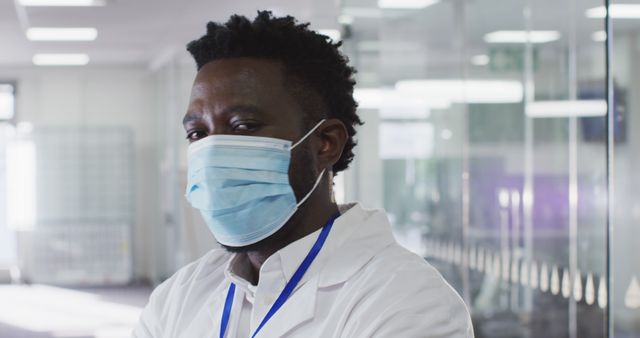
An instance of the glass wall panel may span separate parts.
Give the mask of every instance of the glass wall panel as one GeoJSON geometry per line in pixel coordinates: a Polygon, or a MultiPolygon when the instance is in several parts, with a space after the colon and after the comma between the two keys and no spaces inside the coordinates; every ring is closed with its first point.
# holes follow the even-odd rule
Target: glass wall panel
{"type": "MultiPolygon", "coordinates": [[[[613,203],[615,207],[611,215],[611,283],[612,287],[611,298],[612,330],[615,337],[640,337],[640,262],[637,258],[640,233],[640,199],[638,195],[640,180],[638,176],[640,148],[640,114],[640,1],[611,1],[609,13],[611,18],[611,65],[613,96],[613,104],[610,109],[611,117],[610,122],[612,158],[613,203]]],[[[603,11],[599,10],[596,16],[601,16],[603,11]]]]}
{"type": "MultiPolygon", "coordinates": [[[[477,337],[607,337],[607,310],[609,295],[607,268],[607,199],[608,187],[606,41],[604,17],[591,9],[605,5],[601,0],[425,1],[402,1],[346,0],[341,21],[348,26],[345,47],[359,71],[357,97],[365,124],[361,131],[355,172],[382,183],[378,191],[356,186],[353,195],[388,210],[398,240],[436,266],[463,297],[471,309],[477,337]]],[[[627,65],[638,52],[637,37],[628,39],[627,65]]],[[[631,136],[625,125],[616,125],[621,145],[631,136]]],[[[640,236],[628,237],[630,232],[617,232],[626,237],[628,251],[640,236]]],[[[629,313],[627,323],[638,323],[637,312],[629,313]]],[[[634,206],[628,205],[630,228],[634,206]]],[[[634,275],[628,270],[627,285],[634,275]]],[[[628,80],[633,71],[625,69],[628,80]]],[[[624,87],[616,82],[616,90],[624,87]]]]}

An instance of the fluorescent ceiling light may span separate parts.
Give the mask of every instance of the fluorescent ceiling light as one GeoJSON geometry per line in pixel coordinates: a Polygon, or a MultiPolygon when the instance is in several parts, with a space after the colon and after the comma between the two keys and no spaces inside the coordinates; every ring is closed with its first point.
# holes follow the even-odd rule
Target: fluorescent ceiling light
{"type": "MultiPolygon", "coordinates": [[[[610,14],[611,18],[618,19],[636,19],[640,18],[640,4],[609,4],[610,10],[610,14]]],[[[590,8],[585,13],[586,17],[600,19],[605,18],[607,11],[603,5],[598,7],[590,8]]]]}
{"type": "Polygon", "coordinates": [[[484,37],[485,42],[490,43],[528,43],[526,42],[535,43],[545,43],[557,40],[561,37],[559,31],[496,31],[486,34],[484,37]]]}
{"type": "Polygon", "coordinates": [[[29,28],[26,33],[28,39],[32,41],[92,41],[96,39],[98,33],[95,28],[29,28]]]}
{"type": "Polygon", "coordinates": [[[317,31],[317,32],[322,35],[328,36],[333,42],[337,42],[341,40],[341,33],[339,30],[335,29],[321,29],[317,31]]]}
{"type": "Polygon", "coordinates": [[[596,42],[602,42],[606,41],[607,34],[606,33],[603,29],[602,31],[597,31],[592,34],[592,40],[596,42]]]}
{"type": "Polygon", "coordinates": [[[354,91],[354,98],[358,103],[358,108],[367,109],[398,109],[412,111],[418,109],[444,109],[449,107],[452,102],[438,98],[428,99],[428,95],[423,95],[419,93],[402,92],[391,88],[356,88],[354,91]]]}
{"type": "Polygon", "coordinates": [[[490,60],[489,56],[485,54],[480,54],[482,55],[477,55],[472,57],[471,62],[473,65],[480,66],[485,66],[489,64],[490,60]]]}
{"type": "Polygon", "coordinates": [[[84,65],[88,64],[89,60],[89,56],[86,54],[35,54],[32,60],[35,65],[42,66],[77,66],[84,65]]]}
{"type": "Polygon", "coordinates": [[[435,4],[441,0],[378,0],[378,7],[385,9],[420,9],[428,7],[435,4]]]}
{"type": "Polygon", "coordinates": [[[395,88],[402,93],[417,95],[447,101],[453,103],[515,103],[522,102],[523,98],[523,86],[520,81],[506,80],[442,79],[424,79],[422,80],[405,80],[397,82],[395,88]]]}
{"type": "Polygon", "coordinates": [[[569,117],[592,117],[605,116],[607,111],[607,104],[605,100],[565,100],[561,101],[539,101],[533,102],[527,105],[526,112],[527,116],[534,118],[546,118],[569,117]]]}
{"type": "Polygon", "coordinates": [[[47,7],[70,6],[76,7],[99,6],[105,6],[105,0],[19,0],[19,3],[23,6],[38,6],[47,7]]]}

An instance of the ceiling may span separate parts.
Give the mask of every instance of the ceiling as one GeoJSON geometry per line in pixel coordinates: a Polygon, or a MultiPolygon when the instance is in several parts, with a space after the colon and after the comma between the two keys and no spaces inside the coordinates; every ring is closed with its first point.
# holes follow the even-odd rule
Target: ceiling
{"type": "MultiPolygon", "coordinates": [[[[592,40],[592,33],[603,29],[603,20],[589,19],[582,14],[589,8],[602,5],[603,0],[534,0],[441,0],[439,4],[421,10],[399,11],[377,9],[377,0],[109,0],[104,7],[16,7],[13,0],[0,0],[0,66],[29,66],[35,53],[87,53],[91,59],[90,65],[140,65],[152,67],[169,53],[183,51],[186,43],[202,35],[208,21],[224,21],[232,14],[254,15],[258,9],[269,9],[278,15],[291,14],[301,21],[310,22],[313,29],[337,29],[339,14],[352,13],[352,45],[357,49],[375,51],[381,48],[390,50],[383,59],[388,63],[428,63],[438,70],[449,71],[443,64],[453,62],[452,52],[462,48],[471,55],[485,52],[490,46],[483,41],[484,34],[498,30],[526,30],[523,9],[527,3],[531,4],[530,30],[558,30],[562,35],[561,40],[545,45],[545,48],[566,49],[570,14],[576,19],[576,43],[579,50],[585,49],[602,48],[592,40]],[[27,40],[24,29],[28,27],[95,27],[99,31],[97,40],[89,42],[35,42],[27,40]],[[19,20],[19,13],[24,13],[24,20],[19,20]]],[[[613,22],[616,32],[640,31],[640,20],[622,20],[613,22]]],[[[377,53],[370,62],[380,62],[377,53]]],[[[363,56],[360,61],[366,62],[366,52],[363,56]]]]}
{"type": "Polygon", "coordinates": [[[19,7],[18,10],[24,10],[26,20],[21,20],[13,0],[0,0],[0,66],[14,66],[31,65],[32,56],[37,53],[87,53],[91,60],[90,65],[150,65],[169,50],[183,50],[186,43],[204,34],[207,21],[224,21],[232,14],[243,14],[253,16],[258,9],[269,9],[279,15],[290,14],[302,21],[310,21],[314,29],[331,29],[337,27],[337,4],[331,1],[295,0],[259,1],[235,0],[109,0],[104,7],[19,7]],[[95,27],[98,31],[98,39],[90,42],[30,42],[25,35],[25,27],[95,27]]]}

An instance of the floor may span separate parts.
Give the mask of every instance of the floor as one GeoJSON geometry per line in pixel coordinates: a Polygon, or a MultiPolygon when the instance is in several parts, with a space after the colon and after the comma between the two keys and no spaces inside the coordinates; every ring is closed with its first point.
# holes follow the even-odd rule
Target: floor
{"type": "Polygon", "coordinates": [[[0,285],[0,338],[114,338],[129,337],[133,327],[137,322],[140,313],[147,301],[152,288],[146,286],[124,287],[94,288],[69,288],[41,285],[0,285]]]}

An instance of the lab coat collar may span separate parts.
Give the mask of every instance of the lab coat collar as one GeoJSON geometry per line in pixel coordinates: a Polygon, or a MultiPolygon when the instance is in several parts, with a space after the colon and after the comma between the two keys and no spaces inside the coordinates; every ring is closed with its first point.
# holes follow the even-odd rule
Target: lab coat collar
{"type": "Polygon", "coordinates": [[[249,288],[250,282],[243,276],[247,276],[250,274],[249,269],[250,269],[249,264],[250,264],[246,255],[241,253],[237,253],[232,255],[224,271],[226,278],[232,282],[246,294],[250,294],[250,298],[253,298],[253,291],[249,288]]]}
{"type": "MultiPolygon", "coordinates": [[[[286,335],[289,331],[302,323],[312,319],[315,315],[316,304],[318,289],[328,287],[346,282],[350,278],[379,252],[395,242],[389,222],[384,211],[378,210],[365,210],[359,204],[355,204],[347,211],[335,220],[332,230],[323,248],[299,285],[299,289],[295,291],[295,296],[288,299],[285,307],[296,311],[278,311],[270,321],[263,329],[265,336],[280,337],[286,335]]],[[[301,258],[294,264],[284,264],[283,266],[287,280],[291,278],[301,258]]],[[[311,239],[309,249],[313,244],[317,235],[310,235],[311,239]]],[[[305,248],[303,255],[309,250],[305,248]]]]}
{"type": "Polygon", "coordinates": [[[318,283],[318,279],[316,275],[297,289],[294,296],[289,298],[281,309],[275,313],[264,327],[259,335],[265,337],[283,337],[291,330],[302,323],[314,318],[315,314],[317,297],[318,283]],[[292,309],[296,309],[287,311],[283,308],[292,309]]]}
{"type": "MultiPolygon", "coordinates": [[[[278,311],[263,329],[270,336],[282,336],[296,326],[315,317],[315,305],[318,289],[328,287],[342,283],[349,279],[381,250],[395,242],[388,220],[384,211],[380,210],[365,210],[358,204],[341,206],[342,215],[335,220],[331,231],[322,249],[298,285],[295,291],[296,296],[289,299],[284,306],[297,311],[278,311]]],[[[268,264],[278,264],[282,270],[285,284],[293,276],[301,261],[308,252],[319,235],[317,231],[293,243],[282,249],[265,261],[263,268],[268,264]]],[[[241,259],[238,254],[233,256],[224,274],[244,290],[248,282],[233,272],[235,262],[241,259]]]]}
{"type": "MultiPolygon", "coordinates": [[[[307,272],[303,277],[298,287],[315,276],[319,274],[318,287],[327,287],[345,282],[372,258],[379,251],[395,242],[388,219],[385,212],[381,210],[367,210],[357,203],[340,206],[341,216],[335,220],[331,231],[322,249],[307,272]]],[[[301,261],[313,245],[319,235],[320,230],[302,239],[291,244],[278,252],[284,275],[287,281],[291,279],[301,261]]]]}
{"type": "MultiPolygon", "coordinates": [[[[296,289],[300,287],[307,281],[321,272],[325,264],[334,255],[334,250],[342,245],[349,237],[354,227],[352,226],[354,215],[358,213],[358,209],[356,204],[340,205],[340,211],[341,215],[335,219],[329,236],[318,255],[301,280],[296,289]]],[[[283,273],[287,281],[291,279],[303,259],[310,250],[313,245],[320,234],[321,230],[317,231],[293,243],[279,251],[278,255],[282,263],[282,267],[283,273]]]]}
{"type": "MultiPolygon", "coordinates": [[[[264,276],[266,271],[279,271],[283,279],[275,281],[275,285],[279,283],[282,289],[287,282],[291,279],[305,257],[311,249],[320,234],[321,230],[316,231],[292,243],[281,249],[265,260],[261,267],[260,272],[261,279],[258,284],[265,283],[264,276]]],[[[248,257],[243,253],[239,253],[233,255],[225,270],[225,275],[243,291],[252,295],[253,293],[249,287],[250,284],[245,277],[250,275],[248,257]]],[[[312,264],[296,287],[295,291],[308,281],[310,276],[317,274],[317,266],[320,265],[327,255],[323,254],[329,238],[312,264]]],[[[333,227],[330,235],[335,231],[335,227],[333,227]]],[[[270,285],[274,281],[269,281],[270,285]]]]}
{"type": "MultiPolygon", "coordinates": [[[[341,215],[335,220],[331,231],[322,249],[307,272],[303,277],[296,289],[300,287],[313,276],[320,274],[319,287],[326,287],[344,282],[373,257],[378,251],[395,242],[392,234],[390,225],[385,212],[381,210],[366,210],[358,202],[340,206],[341,215]]],[[[290,280],[304,258],[315,242],[321,230],[319,230],[291,244],[280,250],[266,260],[261,269],[267,269],[277,268],[281,269],[284,279],[283,284],[290,280]]],[[[228,264],[224,274],[246,292],[248,283],[243,276],[249,273],[242,268],[247,266],[246,257],[242,254],[235,254],[228,264]]]]}

